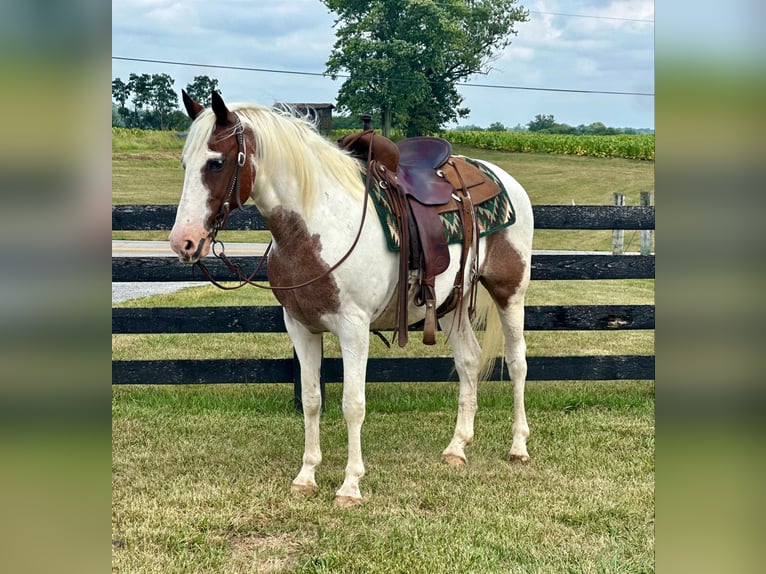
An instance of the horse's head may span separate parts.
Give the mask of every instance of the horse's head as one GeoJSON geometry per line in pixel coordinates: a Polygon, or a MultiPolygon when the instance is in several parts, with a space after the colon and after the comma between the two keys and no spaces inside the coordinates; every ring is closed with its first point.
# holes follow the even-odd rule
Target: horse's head
{"type": "Polygon", "coordinates": [[[218,92],[212,92],[212,112],[196,102],[182,90],[184,105],[193,122],[188,134],[182,157],[182,161],[185,171],[184,184],[174,226],[169,237],[171,247],[182,262],[194,263],[208,254],[217,232],[225,227],[230,211],[244,203],[250,195],[255,178],[254,152],[255,142],[252,131],[248,124],[243,124],[238,116],[229,110],[218,92]]]}

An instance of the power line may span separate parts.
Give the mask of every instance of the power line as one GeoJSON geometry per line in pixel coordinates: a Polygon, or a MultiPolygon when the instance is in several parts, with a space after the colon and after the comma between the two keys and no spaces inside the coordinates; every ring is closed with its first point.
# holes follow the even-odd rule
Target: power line
{"type": "MultiPolygon", "coordinates": [[[[645,19],[621,17],[595,15],[575,14],[543,11],[527,10],[530,14],[545,15],[549,15],[567,17],[597,19],[623,21],[627,21],[647,23],[655,23],[654,19],[645,19]]],[[[443,2],[434,2],[434,4],[447,7],[449,8],[454,7],[454,4],[443,2]]]]}
{"type": "MultiPolygon", "coordinates": [[[[315,72],[294,71],[260,68],[225,65],[214,65],[186,62],[172,61],[152,59],[135,58],[127,57],[112,56],[113,60],[133,61],[138,62],[153,63],[193,67],[198,67],[249,71],[286,74],[329,77],[327,74],[315,72]]],[[[338,77],[347,77],[349,76],[339,74],[338,77]]]]}
{"type": "MultiPolygon", "coordinates": [[[[269,73],[322,77],[329,78],[329,74],[314,72],[296,71],[275,69],[238,66],[205,64],[164,60],[112,56],[112,60],[118,60],[181,66],[236,70],[269,73]]],[[[655,93],[612,91],[568,89],[488,84],[464,83],[455,83],[460,86],[500,89],[554,92],[595,94],[616,95],[649,96],[653,97],[655,93]]],[[[346,78],[351,77],[346,74],[336,74],[335,77],[346,78]]]]}
{"type": "Polygon", "coordinates": [[[647,19],[629,18],[621,17],[603,16],[589,15],[549,12],[528,10],[530,14],[545,15],[549,15],[567,17],[598,19],[622,21],[627,21],[647,23],[654,23],[654,19],[647,19]]]}
{"type": "Polygon", "coordinates": [[[457,83],[456,85],[474,87],[505,89],[536,91],[575,93],[596,94],[617,95],[649,96],[653,97],[655,93],[641,92],[607,91],[599,90],[564,89],[554,88],[531,87],[485,84],[457,83]]]}

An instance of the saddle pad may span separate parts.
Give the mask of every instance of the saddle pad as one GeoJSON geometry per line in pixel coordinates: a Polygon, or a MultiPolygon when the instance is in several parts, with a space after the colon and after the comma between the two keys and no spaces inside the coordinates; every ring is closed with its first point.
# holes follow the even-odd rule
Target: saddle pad
{"type": "MultiPolygon", "coordinates": [[[[466,157],[459,156],[464,160],[476,167],[500,187],[501,193],[479,204],[475,204],[475,209],[480,237],[484,237],[511,225],[515,222],[516,217],[514,208],[501,181],[482,164],[466,157]]],[[[385,193],[378,185],[370,185],[370,198],[374,205],[385,234],[387,246],[390,251],[396,252],[400,251],[400,240],[398,228],[385,193]]],[[[449,243],[462,243],[462,225],[457,211],[452,211],[439,214],[449,243]]]]}

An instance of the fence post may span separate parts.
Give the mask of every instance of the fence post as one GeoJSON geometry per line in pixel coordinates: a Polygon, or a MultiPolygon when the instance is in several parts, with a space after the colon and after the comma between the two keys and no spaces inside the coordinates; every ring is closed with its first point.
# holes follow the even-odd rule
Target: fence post
{"type": "MultiPolygon", "coordinates": [[[[624,252],[624,230],[614,229],[612,233],[612,255],[622,255],[624,252]]],[[[619,206],[625,206],[625,195],[620,193],[614,192],[614,205],[619,206]]]]}
{"type": "MultiPolygon", "coordinates": [[[[640,230],[640,249],[641,255],[651,255],[652,251],[652,244],[653,230],[640,230]]],[[[640,206],[654,206],[654,191],[642,191],[640,194],[640,206]]]]}

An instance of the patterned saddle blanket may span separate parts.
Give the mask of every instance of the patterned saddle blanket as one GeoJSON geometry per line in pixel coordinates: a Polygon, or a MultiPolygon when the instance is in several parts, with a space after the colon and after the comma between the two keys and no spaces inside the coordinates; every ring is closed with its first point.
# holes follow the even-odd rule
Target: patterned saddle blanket
{"type": "MultiPolygon", "coordinates": [[[[464,161],[477,169],[485,176],[493,181],[500,188],[501,193],[479,203],[474,202],[477,223],[480,237],[487,236],[513,224],[516,219],[515,211],[500,180],[482,164],[464,156],[452,156],[453,160],[464,161]]],[[[370,198],[373,202],[379,219],[384,230],[388,249],[394,252],[400,251],[400,235],[397,222],[392,210],[385,191],[373,184],[370,188],[370,198]]],[[[463,242],[462,226],[456,205],[447,204],[439,215],[443,226],[446,240],[448,244],[463,242]]],[[[466,182],[469,191],[471,191],[470,183],[466,182]]]]}

